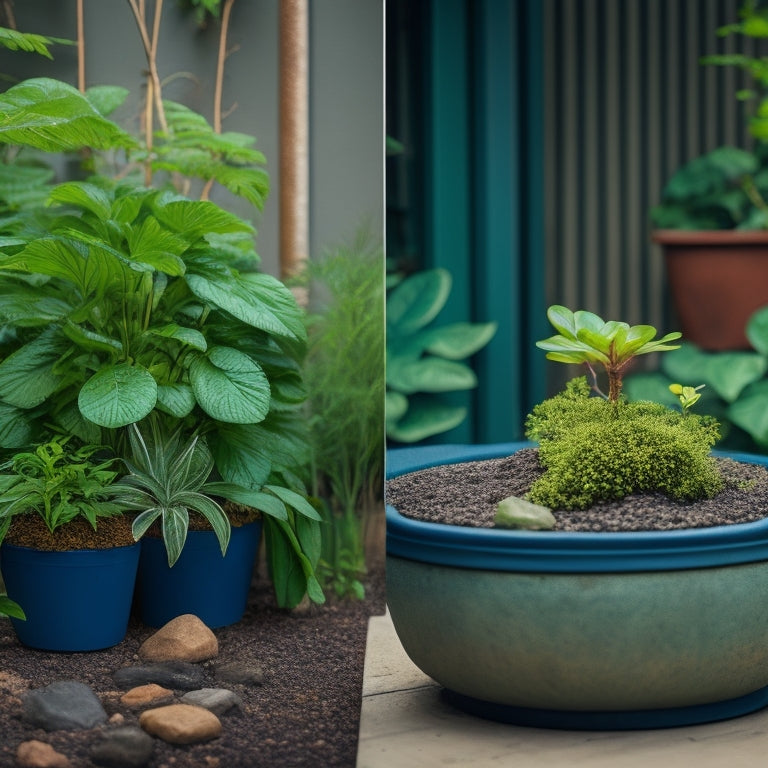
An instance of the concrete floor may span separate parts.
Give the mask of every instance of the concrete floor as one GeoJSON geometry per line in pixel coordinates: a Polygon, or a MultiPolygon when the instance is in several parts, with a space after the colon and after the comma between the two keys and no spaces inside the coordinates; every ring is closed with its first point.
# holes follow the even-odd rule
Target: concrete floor
{"type": "Polygon", "coordinates": [[[517,768],[562,768],[566,766],[597,768],[688,768],[752,768],[768,765],[768,709],[735,719],[707,725],[650,731],[593,732],[534,729],[491,722],[465,714],[442,701],[439,686],[415,667],[403,650],[388,615],[372,617],[370,621],[365,666],[357,768],[428,768],[443,766],[480,768],[506,766],[517,768]]]}

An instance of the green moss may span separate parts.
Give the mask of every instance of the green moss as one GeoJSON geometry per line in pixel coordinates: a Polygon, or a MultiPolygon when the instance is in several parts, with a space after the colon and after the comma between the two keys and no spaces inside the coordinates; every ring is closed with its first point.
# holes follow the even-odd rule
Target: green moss
{"type": "Polygon", "coordinates": [[[570,382],[564,392],[535,406],[526,423],[526,435],[539,443],[539,458],[546,471],[532,486],[529,495],[530,501],[553,508],[586,508],[599,501],[616,500],[635,492],[661,492],[676,500],[692,500],[712,497],[723,488],[723,481],[709,450],[719,437],[717,422],[710,417],[689,414],[685,416],[658,403],[621,401],[616,404],[589,395],[589,385],[584,377],[570,382]]]}

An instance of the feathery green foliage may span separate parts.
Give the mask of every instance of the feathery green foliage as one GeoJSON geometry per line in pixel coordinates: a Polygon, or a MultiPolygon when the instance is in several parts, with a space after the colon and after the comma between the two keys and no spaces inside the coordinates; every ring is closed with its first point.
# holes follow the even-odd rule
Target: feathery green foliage
{"type": "Polygon", "coordinates": [[[723,481],[709,452],[719,435],[717,423],[714,419],[693,414],[684,415],[656,403],[644,402],[612,404],[601,398],[589,397],[590,387],[584,376],[569,383],[564,392],[535,406],[526,423],[526,435],[539,443],[539,458],[546,471],[533,485],[529,495],[531,501],[552,508],[586,508],[600,501],[620,499],[634,492],[660,492],[680,501],[712,497],[721,489],[723,481]]]}
{"type": "Polygon", "coordinates": [[[48,49],[52,45],[56,44],[73,45],[72,41],[60,38],[43,36],[38,34],[21,32],[13,29],[0,27],[0,45],[12,51],[19,51],[36,53],[50,59],[54,58],[48,49]]]}
{"type": "Polygon", "coordinates": [[[311,460],[311,480],[315,493],[328,501],[320,506],[324,510],[322,571],[337,593],[361,596],[360,577],[365,570],[364,535],[381,496],[384,465],[384,334],[383,255],[381,246],[362,230],[353,241],[309,262],[304,277],[311,287],[314,309],[308,316],[308,351],[304,367],[310,430],[311,460]]]}

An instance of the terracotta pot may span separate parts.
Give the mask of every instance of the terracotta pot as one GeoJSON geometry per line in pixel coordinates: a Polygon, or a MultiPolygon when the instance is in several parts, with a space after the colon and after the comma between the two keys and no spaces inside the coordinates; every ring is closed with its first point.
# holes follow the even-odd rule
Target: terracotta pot
{"type": "Polygon", "coordinates": [[[677,316],[684,339],[708,350],[730,350],[751,348],[744,331],[751,314],[768,304],[768,231],[717,230],[713,231],[657,230],[652,233],[652,240],[663,246],[668,279],[677,316]]]}
{"type": "MultiPolygon", "coordinates": [[[[407,654],[419,668],[443,686],[445,697],[459,708],[484,717],[522,725],[574,729],[629,729],[680,726],[731,718],[768,705],[768,614],[764,607],[768,578],[768,520],[709,528],[613,533],[573,533],[474,528],[425,522],[403,516],[387,506],[387,600],[394,627],[407,654]]],[[[431,446],[387,453],[388,477],[436,465],[505,456],[529,444],[512,443],[494,446],[431,446]]],[[[719,454],[763,465],[768,457],[743,454],[719,454]]]]}

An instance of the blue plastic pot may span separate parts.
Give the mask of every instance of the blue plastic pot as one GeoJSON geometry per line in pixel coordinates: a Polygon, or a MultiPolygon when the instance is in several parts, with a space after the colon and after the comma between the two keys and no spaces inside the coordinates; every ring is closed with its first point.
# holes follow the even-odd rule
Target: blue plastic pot
{"type": "Polygon", "coordinates": [[[238,622],[244,614],[256,559],[262,526],[261,520],[244,525],[232,527],[230,541],[224,558],[214,531],[190,530],[180,556],[172,567],[168,566],[166,547],[161,538],[146,536],[142,539],[136,593],[140,620],[151,627],[160,627],[181,614],[194,614],[210,628],[222,627],[238,622]]]}
{"type": "Polygon", "coordinates": [[[33,648],[52,651],[91,651],[113,646],[124,640],[128,624],[140,551],[139,543],[125,547],[56,552],[39,550],[5,543],[0,548],[0,564],[8,595],[22,606],[27,620],[10,619],[21,643],[33,648]]]}
{"type": "MultiPolygon", "coordinates": [[[[415,664],[444,687],[446,698],[463,709],[488,718],[525,725],[574,729],[627,729],[678,726],[724,719],[760,709],[768,703],[768,520],[710,528],[634,533],[574,533],[471,528],[430,523],[406,518],[389,505],[387,509],[387,598],[392,620],[403,647],[415,664]]],[[[387,468],[390,477],[430,466],[510,455],[528,443],[478,447],[439,446],[390,452],[387,468]]],[[[767,465],[768,457],[730,453],[732,458],[767,465]]]]}

